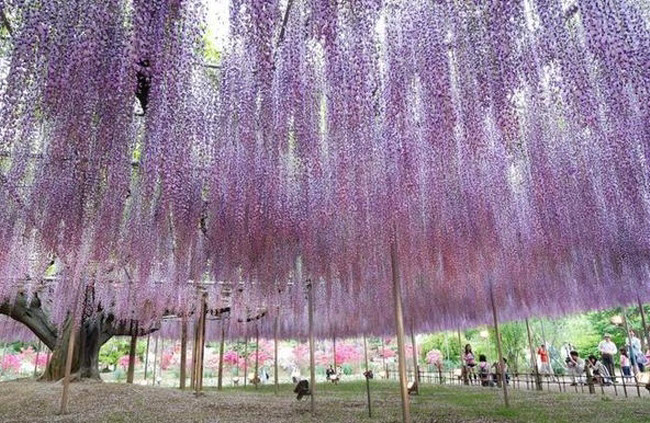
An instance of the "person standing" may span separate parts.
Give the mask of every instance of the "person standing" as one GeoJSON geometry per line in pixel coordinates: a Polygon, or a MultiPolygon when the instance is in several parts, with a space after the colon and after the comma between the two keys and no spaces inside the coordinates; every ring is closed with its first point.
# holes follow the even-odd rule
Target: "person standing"
{"type": "Polygon", "coordinates": [[[547,349],[545,344],[541,344],[537,350],[537,354],[540,359],[540,370],[539,368],[540,373],[548,377],[553,374],[553,372],[550,363],[550,359],[549,352],[547,349]]]}
{"type": "Polygon", "coordinates": [[[624,347],[620,348],[620,355],[621,353],[620,360],[621,370],[624,377],[631,377],[631,362],[629,357],[628,356],[628,352],[627,348],[624,347]]]}
{"type": "Polygon", "coordinates": [[[475,358],[470,344],[466,344],[464,350],[463,359],[465,363],[465,370],[467,375],[470,382],[472,381],[472,376],[476,380],[475,366],[476,366],[475,358]]]}
{"type": "Polygon", "coordinates": [[[638,338],[633,330],[629,330],[629,336],[626,341],[626,345],[628,346],[628,352],[631,363],[632,368],[636,368],[635,372],[636,374],[636,370],[643,372],[645,368],[645,361],[642,356],[643,356],[641,349],[641,340],[638,338]]]}
{"type": "Polygon", "coordinates": [[[614,356],[616,355],[617,349],[615,343],[611,341],[611,337],[609,334],[605,334],[603,340],[599,343],[598,348],[601,355],[602,364],[607,368],[609,374],[615,383],[614,360],[614,356]]]}

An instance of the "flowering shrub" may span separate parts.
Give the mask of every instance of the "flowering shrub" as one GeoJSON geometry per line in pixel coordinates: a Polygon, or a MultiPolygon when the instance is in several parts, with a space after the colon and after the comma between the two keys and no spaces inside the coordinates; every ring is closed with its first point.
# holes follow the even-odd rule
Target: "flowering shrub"
{"type": "Polygon", "coordinates": [[[432,350],[428,352],[426,358],[426,362],[431,365],[433,365],[439,368],[442,366],[442,354],[439,350],[435,349],[432,349],[432,350]]]}
{"type": "Polygon", "coordinates": [[[0,364],[0,366],[4,372],[9,372],[18,373],[21,368],[21,359],[20,354],[7,354],[4,358],[0,364]]]}
{"type": "MultiPolygon", "coordinates": [[[[129,356],[128,354],[123,356],[118,359],[118,366],[119,366],[125,370],[128,369],[129,361],[129,356]]],[[[140,363],[139,359],[136,355],[135,360],[135,364],[137,367],[140,363]]]]}

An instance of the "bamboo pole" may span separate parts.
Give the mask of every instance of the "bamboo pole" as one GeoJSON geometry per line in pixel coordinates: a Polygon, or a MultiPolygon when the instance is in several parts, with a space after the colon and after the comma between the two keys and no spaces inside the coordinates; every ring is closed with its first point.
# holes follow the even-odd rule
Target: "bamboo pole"
{"type": "Polygon", "coordinates": [[[146,383],[147,378],[148,362],[149,351],[150,341],[150,335],[147,336],[146,348],[145,357],[144,375],[145,385],[146,383]]]}
{"type": "Polygon", "coordinates": [[[279,391],[279,375],[278,370],[279,372],[278,359],[278,320],[279,306],[274,320],[274,380],[275,394],[278,395],[279,391]]]}
{"type": "Polygon", "coordinates": [[[222,320],[221,337],[219,352],[218,378],[217,390],[222,390],[223,382],[223,361],[224,357],[225,339],[225,322],[226,321],[222,320]]]}
{"type": "Polygon", "coordinates": [[[255,364],[254,381],[255,389],[258,389],[258,386],[261,380],[260,381],[259,372],[259,326],[256,320],[256,337],[255,360],[255,364]]]}
{"type": "Polygon", "coordinates": [[[646,351],[646,346],[650,349],[650,338],[648,334],[648,328],[646,323],[645,312],[641,300],[639,296],[637,296],[638,304],[639,309],[641,318],[643,335],[642,334],[641,340],[642,352],[646,351]]]}
{"type": "Polygon", "coordinates": [[[367,346],[366,334],[364,333],[363,337],[364,349],[365,364],[366,378],[365,376],[366,382],[367,399],[368,409],[368,413],[369,417],[372,417],[371,400],[370,385],[369,376],[368,378],[369,366],[367,346]]]}
{"type": "Polygon", "coordinates": [[[186,387],[187,355],[187,318],[185,314],[182,316],[181,329],[181,340],[180,363],[180,384],[179,388],[183,391],[186,387]]]}
{"type": "Polygon", "coordinates": [[[497,342],[497,347],[499,359],[499,365],[498,374],[500,375],[502,388],[503,388],[504,400],[505,406],[509,407],[508,393],[506,379],[504,370],[505,368],[505,363],[503,357],[502,348],[502,344],[499,330],[497,312],[495,304],[492,282],[490,285],[490,296],[493,314],[494,325],[496,338],[497,342]]]}
{"type": "Polygon", "coordinates": [[[418,396],[419,394],[419,374],[418,369],[417,350],[417,346],[413,329],[412,325],[411,327],[411,333],[412,351],[413,359],[414,377],[414,381],[416,385],[415,388],[415,392],[418,396]]]}
{"type": "Polygon", "coordinates": [[[133,331],[131,336],[129,354],[129,358],[127,376],[127,384],[134,384],[135,359],[137,342],[137,338],[138,324],[136,323],[133,329],[133,322],[131,322],[131,330],[133,331]]]}
{"type": "Polygon", "coordinates": [[[395,243],[391,244],[391,262],[393,285],[394,308],[397,333],[398,353],[398,364],[402,409],[402,417],[403,423],[411,423],[410,412],[410,408],[407,385],[405,348],[404,341],[404,328],[401,289],[401,285],[396,248],[395,243]]]}
{"type": "Polygon", "coordinates": [[[315,351],[313,327],[314,325],[314,312],[313,289],[313,285],[311,281],[308,281],[308,308],[309,330],[309,339],[310,361],[310,390],[311,410],[312,416],[315,412],[315,386],[316,382],[315,373],[315,351]]]}
{"type": "Polygon", "coordinates": [[[152,382],[152,386],[156,385],[157,365],[157,356],[158,350],[159,336],[156,336],[154,346],[154,352],[153,367],[152,382]]]}
{"type": "Polygon", "coordinates": [[[531,357],[531,361],[533,365],[536,389],[540,391],[543,389],[542,386],[537,359],[535,352],[532,335],[530,328],[529,321],[526,317],[525,322],[527,331],[527,335],[529,346],[530,353],[531,357]]]}

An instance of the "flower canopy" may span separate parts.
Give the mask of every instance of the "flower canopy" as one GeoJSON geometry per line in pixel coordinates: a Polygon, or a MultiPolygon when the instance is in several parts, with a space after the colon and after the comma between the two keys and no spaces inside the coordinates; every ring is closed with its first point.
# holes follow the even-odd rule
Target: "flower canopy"
{"type": "MultiPolygon", "coordinates": [[[[306,280],[314,285],[318,335],[391,332],[391,248],[399,261],[407,322],[418,330],[449,328],[487,322],[491,318],[490,291],[504,319],[553,314],[650,299],[650,15],[647,2],[630,0],[412,1],[372,0],[328,1],[230,0],[228,40],[216,63],[206,63],[203,46],[206,8],[200,0],[21,0],[0,2],[13,23],[8,69],[0,88],[0,297],[41,290],[43,277],[53,265],[57,274],[46,289],[59,316],[64,316],[89,285],[96,299],[122,318],[146,318],[194,310],[198,282],[219,281],[208,289],[210,309],[228,303],[238,318],[266,308],[266,318],[256,323],[262,333],[271,334],[277,314],[281,337],[306,335],[306,280]]],[[[231,334],[253,333],[235,320],[229,327],[231,334]]]]}

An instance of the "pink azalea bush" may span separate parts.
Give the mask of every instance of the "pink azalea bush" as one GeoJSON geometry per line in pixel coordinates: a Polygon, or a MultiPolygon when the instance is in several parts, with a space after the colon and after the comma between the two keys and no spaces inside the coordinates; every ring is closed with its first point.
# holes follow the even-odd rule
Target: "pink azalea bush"
{"type": "Polygon", "coordinates": [[[224,363],[231,366],[237,366],[240,362],[241,359],[237,351],[232,350],[231,350],[224,352],[224,363]]]}
{"type": "Polygon", "coordinates": [[[174,356],[174,352],[172,348],[167,350],[163,351],[160,359],[160,365],[163,370],[167,370],[173,363],[174,356]]]}
{"type": "Polygon", "coordinates": [[[433,349],[427,353],[426,360],[427,363],[431,365],[435,365],[435,366],[440,368],[442,365],[442,352],[436,349],[433,349]]]}
{"type": "MultiPolygon", "coordinates": [[[[128,369],[129,361],[129,356],[128,354],[123,356],[118,359],[118,365],[124,369],[128,369]]],[[[140,364],[140,361],[136,355],[135,360],[135,364],[136,366],[140,364]]]]}
{"type": "Polygon", "coordinates": [[[1,364],[0,362],[0,367],[2,367],[3,372],[8,372],[19,373],[21,366],[21,358],[19,354],[8,354],[3,358],[1,364]]]}

